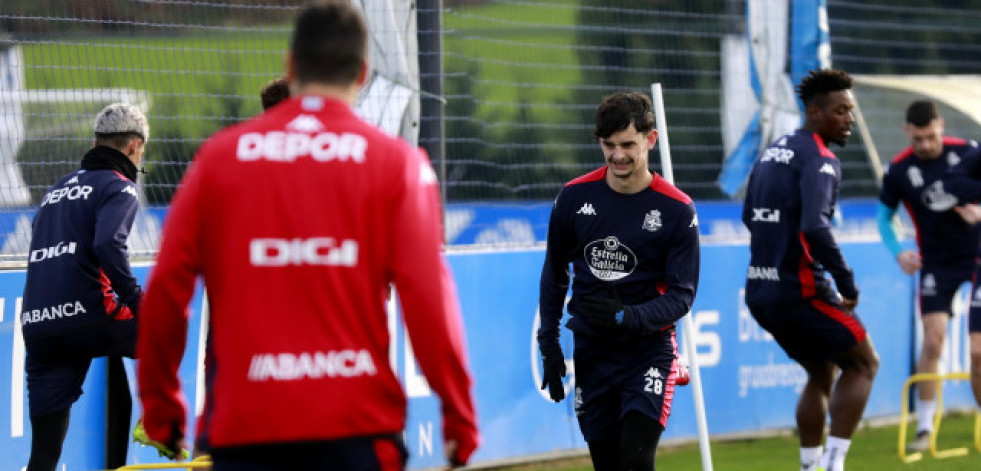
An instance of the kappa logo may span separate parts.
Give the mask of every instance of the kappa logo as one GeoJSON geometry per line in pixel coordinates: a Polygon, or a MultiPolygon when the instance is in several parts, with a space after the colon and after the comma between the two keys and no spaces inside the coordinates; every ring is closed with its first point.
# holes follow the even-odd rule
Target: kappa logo
{"type": "Polygon", "coordinates": [[[68,185],[77,184],[79,183],[78,176],[76,175],[69,179],[65,184],[66,186],[68,185]]]}
{"type": "Polygon", "coordinates": [[[837,176],[837,175],[833,166],[829,163],[825,163],[820,167],[819,172],[820,173],[828,174],[832,176],[837,176]]]}
{"type": "Polygon", "coordinates": [[[324,125],[314,116],[310,115],[301,114],[286,125],[286,128],[293,131],[312,133],[321,131],[324,129],[324,125]]]}
{"type": "Polygon", "coordinates": [[[660,396],[664,391],[664,378],[658,368],[651,367],[644,376],[645,385],[643,390],[646,392],[653,393],[660,396]]]}
{"type": "Polygon", "coordinates": [[[694,214],[692,220],[690,223],[689,228],[696,227],[698,227],[698,217],[696,213],[695,216],[694,214]]]}
{"type": "Polygon", "coordinates": [[[642,227],[644,229],[651,232],[656,231],[663,226],[660,218],[661,214],[657,209],[650,211],[645,217],[642,227]]]}
{"type": "Polygon", "coordinates": [[[126,193],[131,195],[136,198],[138,198],[138,195],[136,190],[135,187],[131,186],[125,186],[121,191],[122,193],[126,193]]]}
{"type": "Polygon", "coordinates": [[[577,214],[588,215],[595,215],[597,214],[592,205],[593,204],[586,202],[588,203],[584,203],[582,207],[575,213],[577,214]]]}

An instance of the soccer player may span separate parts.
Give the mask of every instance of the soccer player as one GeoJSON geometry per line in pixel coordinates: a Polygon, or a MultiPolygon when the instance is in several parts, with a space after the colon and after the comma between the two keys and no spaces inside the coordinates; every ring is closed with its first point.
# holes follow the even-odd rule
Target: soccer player
{"type": "Polygon", "coordinates": [[[804,120],[801,128],[778,139],[768,147],[754,165],[746,191],[742,219],[751,234],[750,250],[751,256],[745,289],[746,303],[757,322],[770,333],[787,354],[804,368],[809,377],[797,403],[796,416],[800,437],[801,470],[842,471],[852,436],[862,416],[879,363],[878,356],[867,333],[854,311],[860,290],[830,230],[841,179],[841,164],[826,143],[845,144],[854,120],[850,76],[839,70],[825,69],[811,72],[796,89],[804,105],[804,120]],[[825,451],[822,456],[821,445],[829,403],[831,423],[825,451]],[[837,292],[825,276],[826,272],[832,275],[837,292]]]}
{"type": "Polygon", "coordinates": [[[290,90],[288,81],[283,77],[278,77],[265,85],[260,92],[260,98],[263,110],[267,110],[290,96],[290,90]]]}
{"type": "Polygon", "coordinates": [[[60,457],[69,422],[71,405],[83,394],[81,388],[93,357],[110,357],[108,388],[110,415],[107,425],[107,445],[106,468],[125,466],[132,407],[128,383],[120,357],[135,357],[138,311],[142,290],[132,273],[128,257],[127,240],[140,205],[135,184],[149,134],[147,119],[139,109],[128,104],[116,103],[107,106],[99,112],[94,121],[95,146],[82,157],[80,169],[63,177],[45,194],[34,217],[22,311],[20,317],[27,354],[26,366],[32,439],[28,471],[54,471],[60,457]]]}
{"type": "Polygon", "coordinates": [[[442,405],[444,448],[451,465],[465,465],[479,441],[456,289],[441,251],[441,218],[436,176],[428,160],[408,143],[388,136],[356,116],[351,105],[368,75],[365,23],[357,8],[345,0],[335,0],[306,6],[296,19],[285,74],[297,94],[255,118],[218,132],[201,146],[171,205],[156,265],[149,282],[137,349],[141,359],[137,369],[146,433],[172,449],[183,440],[187,411],[177,374],[186,343],[187,306],[199,274],[203,277],[211,304],[205,406],[197,426],[197,449],[210,452],[216,470],[403,469],[407,455],[401,436],[406,422],[406,396],[388,361],[390,342],[385,301],[389,281],[396,287],[417,360],[442,405]]]}
{"type": "Polygon", "coordinates": [[[566,325],[573,332],[576,379],[575,410],[595,470],[653,470],[658,441],[666,425],[678,376],[675,323],[689,312],[695,296],[699,273],[699,241],[695,207],[689,197],[648,168],[648,155],[657,140],[650,100],[644,93],[617,93],[604,98],[595,113],[594,135],[601,147],[606,165],[567,183],[558,194],[551,212],[540,290],[541,325],[537,335],[544,366],[542,389],[548,389],[551,399],[558,403],[566,396],[562,381],[567,369],[559,341],[559,326],[570,278],[569,263],[573,266],[572,297],[568,309],[572,317],[566,325]]]}
{"type": "MultiPolygon", "coordinates": [[[[963,139],[944,136],[944,122],[934,101],[922,100],[911,103],[907,109],[903,129],[912,144],[895,156],[883,179],[878,210],[878,226],[882,239],[905,273],[912,274],[920,270],[919,297],[923,335],[921,353],[916,368],[917,373],[936,373],[952,309],[952,302],[957,290],[962,284],[971,280],[981,228],[967,224],[953,209],[956,198],[945,192],[941,178],[945,173],[977,148],[975,143],[963,139]],[[898,241],[891,222],[900,202],[904,204],[914,224],[919,250],[903,250],[898,241]]],[[[916,437],[909,445],[910,451],[924,451],[928,449],[933,426],[933,418],[937,411],[936,382],[918,382],[916,406],[919,427],[916,437]]]]}
{"type": "MultiPolygon", "coordinates": [[[[981,198],[981,149],[977,149],[967,156],[942,178],[944,188],[956,197],[958,205],[953,209],[969,224],[976,225],[981,223],[981,207],[977,203],[981,198]]],[[[968,322],[969,326],[971,376],[970,380],[973,394],[978,407],[978,413],[981,414],[981,258],[978,258],[974,269],[968,322]]]]}

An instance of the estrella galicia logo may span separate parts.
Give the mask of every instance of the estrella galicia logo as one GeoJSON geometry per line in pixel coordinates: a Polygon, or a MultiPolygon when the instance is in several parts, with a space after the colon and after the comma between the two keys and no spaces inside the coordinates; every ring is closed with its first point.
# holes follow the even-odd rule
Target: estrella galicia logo
{"type": "Polygon", "coordinates": [[[618,280],[627,276],[634,271],[637,265],[637,257],[628,247],[620,243],[616,236],[609,236],[603,239],[592,241],[584,247],[584,256],[591,273],[600,280],[609,281],[618,280]]]}

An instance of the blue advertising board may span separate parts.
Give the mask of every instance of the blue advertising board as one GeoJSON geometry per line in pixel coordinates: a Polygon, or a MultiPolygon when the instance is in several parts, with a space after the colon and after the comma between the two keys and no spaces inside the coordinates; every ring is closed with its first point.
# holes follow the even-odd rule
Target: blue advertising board
{"type": "MultiPolygon", "coordinates": [[[[483,442],[472,460],[481,463],[585,449],[569,398],[556,405],[540,389],[540,365],[534,335],[537,328],[538,281],[544,255],[541,249],[509,251],[455,252],[448,256],[457,283],[475,383],[474,390],[483,442]]],[[[694,340],[701,369],[709,433],[714,437],[793,428],[796,399],[806,378],[804,374],[757,325],[742,302],[742,287],[749,256],[746,244],[703,244],[701,285],[693,308],[694,340]]],[[[854,268],[862,293],[858,311],[883,360],[865,414],[867,418],[899,415],[901,386],[910,373],[911,344],[914,333],[913,280],[902,274],[880,242],[843,242],[843,253],[854,268]]],[[[19,300],[25,276],[23,270],[0,271],[0,405],[0,471],[19,471],[26,465],[31,438],[23,369],[24,353],[16,325],[19,300]]],[[[402,380],[410,400],[405,440],[410,453],[410,468],[428,468],[443,464],[439,404],[415,365],[404,331],[393,317],[391,363],[402,380]]],[[[95,361],[84,386],[85,393],[73,408],[72,420],[60,468],[66,471],[98,469],[103,464],[105,362],[95,361]]],[[[200,401],[201,318],[206,302],[199,289],[193,301],[187,349],[180,373],[193,413],[200,401]]],[[[697,432],[690,386],[678,388],[664,440],[695,439],[697,432]]],[[[961,315],[954,324],[944,367],[951,370],[965,369],[968,345],[961,315]]],[[[952,383],[945,388],[945,406],[970,408],[973,400],[966,384],[952,383]]],[[[154,450],[133,446],[129,458],[132,463],[159,462],[154,450]]],[[[571,335],[563,330],[562,345],[571,359],[571,335]]],[[[135,273],[143,281],[150,267],[138,266],[135,273]]],[[[575,369],[571,367],[566,388],[573,388],[575,369]]],[[[133,391],[133,362],[128,362],[133,391]]]]}

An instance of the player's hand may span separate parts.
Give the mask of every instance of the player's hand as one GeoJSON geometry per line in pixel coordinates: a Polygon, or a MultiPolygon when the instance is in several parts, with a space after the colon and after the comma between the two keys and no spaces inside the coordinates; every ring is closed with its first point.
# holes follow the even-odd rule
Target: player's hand
{"type": "Polygon", "coordinates": [[[922,260],[920,256],[917,252],[910,250],[904,250],[898,255],[897,260],[903,272],[908,275],[912,275],[918,270],[922,268],[922,260]]]}
{"type": "Polygon", "coordinates": [[[564,356],[560,347],[555,346],[553,347],[543,347],[541,352],[543,367],[543,381],[541,387],[542,390],[548,389],[550,397],[554,402],[560,402],[564,399],[565,395],[564,387],[562,379],[566,374],[566,368],[564,356]]]}
{"type": "Polygon", "coordinates": [[[841,304],[844,311],[849,314],[853,313],[858,303],[858,299],[852,299],[841,297],[841,304]]]}
{"type": "Polygon", "coordinates": [[[969,224],[976,224],[981,221],[981,205],[974,203],[969,203],[960,206],[956,206],[953,208],[963,220],[969,224]]]}
{"type": "Polygon", "coordinates": [[[586,319],[589,323],[600,327],[611,328],[622,328],[629,327],[624,306],[618,299],[595,296],[584,296],[579,299],[577,304],[578,310],[576,314],[586,319]]]}

